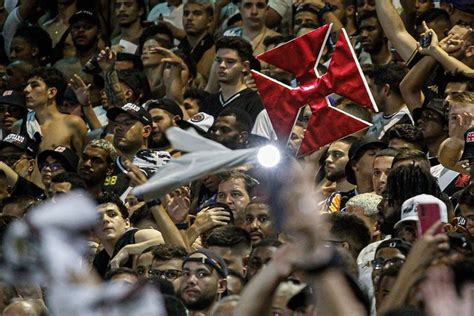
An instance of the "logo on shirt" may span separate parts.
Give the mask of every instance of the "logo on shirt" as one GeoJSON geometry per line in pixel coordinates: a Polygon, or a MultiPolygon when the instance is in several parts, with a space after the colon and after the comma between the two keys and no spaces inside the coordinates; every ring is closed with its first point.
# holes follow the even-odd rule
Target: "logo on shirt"
{"type": "Polygon", "coordinates": [[[469,132],[466,136],[466,142],[471,143],[469,142],[474,142],[474,132],[469,132]]]}
{"type": "Polygon", "coordinates": [[[197,123],[203,121],[205,117],[202,113],[198,113],[196,114],[191,118],[191,122],[193,122],[197,123]]]}

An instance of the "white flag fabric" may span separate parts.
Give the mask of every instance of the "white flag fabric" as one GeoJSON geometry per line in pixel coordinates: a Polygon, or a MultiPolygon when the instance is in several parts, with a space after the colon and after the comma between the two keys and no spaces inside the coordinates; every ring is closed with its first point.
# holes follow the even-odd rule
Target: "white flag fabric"
{"type": "Polygon", "coordinates": [[[82,194],[73,193],[62,196],[53,202],[48,202],[35,209],[31,210],[24,221],[20,220],[12,224],[7,232],[4,243],[5,250],[4,263],[0,272],[8,280],[13,284],[20,283],[26,281],[36,282],[48,288],[47,305],[52,315],[82,316],[83,315],[94,316],[165,315],[165,312],[160,293],[152,286],[141,284],[132,285],[115,282],[106,282],[102,283],[91,273],[90,268],[85,262],[84,254],[88,252],[87,239],[81,231],[89,229],[98,222],[99,216],[94,202],[82,194]]]}
{"type": "Polygon", "coordinates": [[[203,137],[195,133],[172,127],[167,130],[166,134],[172,145],[176,149],[188,153],[178,158],[169,160],[170,162],[158,170],[157,173],[144,184],[133,189],[132,193],[145,199],[160,198],[166,194],[182,186],[209,174],[213,174],[229,170],[246,163],[253,163],[257,161],[257,155],[259,148],[232,150],[218,143],[203,137]]]}

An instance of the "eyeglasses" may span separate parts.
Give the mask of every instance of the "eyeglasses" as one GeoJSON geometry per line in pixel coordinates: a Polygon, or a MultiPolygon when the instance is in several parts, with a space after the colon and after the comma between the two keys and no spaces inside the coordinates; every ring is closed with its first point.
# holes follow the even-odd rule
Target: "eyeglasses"
{"type": "Polygon", "coordinates": [[[178,278],[183,274],[182,271],[174,269],[162,270],[157,269],[153,269],[149,271],[149,275],[152,277],[160,278],[172,281],[178,278]]]}
{"type": "Polygon", "coordinates": [[[372,260],[372,262],[371,263],[374,270],[379,270],[387,266],[387,267],[390,266],[397,264],[403,264],[405,261],[405,259],[404,259],[396,257],[392,258],[379,258],[372,260]]]}
{"type": "Polygon", "coordinates": [[[45,163],[41,165],[41,170],[43,170],[47,168],[51,168],[49,169],[54,172],[59,170],[63,169],[63,167],[60,163],[56,162],[52,163],[45,163]]]}

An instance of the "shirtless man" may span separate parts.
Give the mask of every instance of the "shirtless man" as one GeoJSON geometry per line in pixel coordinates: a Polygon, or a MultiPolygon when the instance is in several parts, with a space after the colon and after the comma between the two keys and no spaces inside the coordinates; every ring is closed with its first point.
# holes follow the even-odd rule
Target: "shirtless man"
{"type": "Polygon", "coordinates": [[[24,90],[26,97],[26,107],[32,111],[28,115],[26,122],[21,122],[21,127],[16,124],[14,131],[20,129],[23,136],[27,133],[30,138],[34,138],[38,132],[41,136],[40,151],[48,149],[52,149],[59,145],[71,148],[77,153],[81,153],[88,128],[80,117],[72,115],[66,115],[59,112],[57,108],[57,101],[61,102],[66,88],[66,83],[63,76],[60,71],[54,68],[40,68],[33,71],[24,90]]]}

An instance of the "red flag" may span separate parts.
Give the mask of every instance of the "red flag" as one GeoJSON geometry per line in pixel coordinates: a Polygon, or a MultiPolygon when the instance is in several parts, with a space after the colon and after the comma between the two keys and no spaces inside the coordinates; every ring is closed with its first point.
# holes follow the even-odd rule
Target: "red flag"
{"type": "Polygon", "coordinates": [[[330,34],[331,25],[326,25],[278,47],[257,56],[258,59],[294,74],[297,79],[299,86],[295,88],[291,88],[256,71],[251,71],[263,102],[267,110],[273,126],[280,140],[287,141],[297,117],[300,108],[309,103],[312,114],[297,156],[308,154],[327,144],[359,131],[370,126],[370,124],[331,106],[326,96],[336,93],[376,112],[377,108],[344,28],[337,43],[327,73],[321,76],[314,70],[322,54],[323,48],[330,34]]]}

